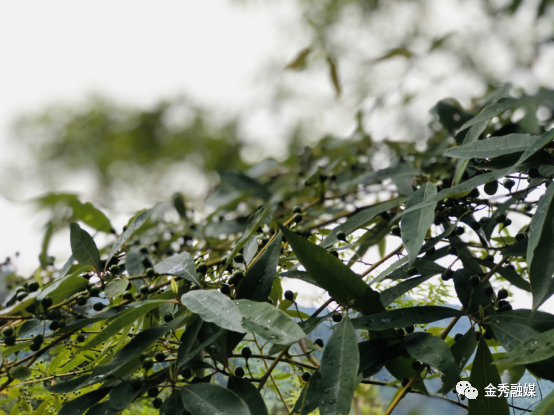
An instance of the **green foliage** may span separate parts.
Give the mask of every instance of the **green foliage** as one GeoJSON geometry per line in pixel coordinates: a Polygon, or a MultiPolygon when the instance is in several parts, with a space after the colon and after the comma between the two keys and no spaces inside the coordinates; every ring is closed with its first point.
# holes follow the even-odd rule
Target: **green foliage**
{"type": "MultiPolygon", "coordinates": [[[[514,153],[483,151],[512,144],[514,136],[497,133],[511,121],[505,111],[542,104],[545,96],[498,99],[506,93],[504,89],[481,108],[464,110],[443,102],[434,109],[443,127],[431,133],[424,149],[418,150],[403,143],[373,143],[366,135],[339,140],[327,137],[296,160],[258,164],[243,172],[232,171],[223,176],[206,201],[211,208],[194,212],[185,198],[178,197],[132,216],[123,231],[114,237],[98,222],[86,219],[79,209],[61,219],[54,214],[46,229],[42,253],[32,282],[19,278],[0,313],[2,330],[0,390],[15,398],[22,386],[31,386],[37,398],[22,405],[22,413],[125,413],[264,414],[290,408],[295,413],[347,414],[361,390],[360,384],[380,384],[371,377],[385,367],[393,377],[387,388],[398,385],[397,400],[412,392],[430,395],[424,381],[440,377],[442,398],[463,378],[479,389],[479,398],[468,402],[470,414],[508,413],[510,404],[503,398],[484,398],[484,386],[500,384],[500,373],[506,370],[517,379],[526,370],[538,377],[554,380],[554,316],[536,309],[552,296],[552,178],[554,159],[550,153],[554,131],[525,131],[525,124],[517,125],[522,139],[514,153]],[[324,290],[330,301],[312,317],[297,308],[298,293],[283,290],[282,277],[298,279],[324,290]],[[48,248],[51,236],[62,227],[69,227],[71,257],[60,270],[49,264],[48,248]],[[531,292],[534,303],[527,309],[513,310],[509,302],[515,287],[531,292]],[[376,169],[374,161],[400,148],[412,149],[404,159],[393,157],[388,168],[376,169]],[[462,318],[471,324],[466,333],[451,337],[450,328],[462,318]],[[328,340],[312,340],[313,332],[325,324],[334,331],[328,340]],[[482,186],[495,181],[505,184],[494,192],[481,193],[482,186]],[[379,247],[381,258],[368,264],[370,249],[379,247]],[[454,124],[445,115],[456,111],[464,115],[454,124]],[[462,309],[448,304],[454,290],[462,309]],[[428,326],[444,319],[452,319],[450,326],[428,326]],[[102,238],[89,234],[78,223],[96,230],[102,238]],[[320,363],[312,356],[324,346],[320,363]],[[464,164],[448,156],[464,157],[464,164]],[[490,347],[507,351],[491,353],[490,347]]],[[[90,209],[95,219],[102,216],[77,198],[64,196],[59,201],[90,209]]],[[[550,395],[537,408],[543,415],[552,408],[550,395]]]]}

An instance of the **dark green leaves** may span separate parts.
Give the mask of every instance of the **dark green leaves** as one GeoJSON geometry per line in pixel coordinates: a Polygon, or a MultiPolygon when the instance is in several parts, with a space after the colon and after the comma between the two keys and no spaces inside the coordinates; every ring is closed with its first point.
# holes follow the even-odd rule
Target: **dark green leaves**
{"type": "Polygon", "coordinates": [[[320,246],[327,248],[332,246],[338,241],[336,236],[338,232],[342,231],[347,235],[355,231],[365,225],[372,220],[378,215],[386,211],[396,207],[403,203],[408,198],[401,197],[367,208],[348,218],[348,220],[331,231],[321,243],[320,246]]]}
{"type": "Polygon", "coordinates": [[[197,284],[200,286],[199,279],[194,265],[194,261],[190,254],[186,251],[177,255],[167,258],[154,266],[155,271],[160,274],[164,274],[178,276],[197,284]]]}
{"type": "MultiPolygon", "coordinates": [[[[408,213],[403,216],[401,224],[402,239],[408,254],[410,265],[413,265],[420,251],[426,234],[434,219],[434,205],[431,204],[420,209],[408,213]]],[[[426,182],[412,195],[405,208],[409,208],[435,196],[437,193],[437,187],[431,182],[426,182]]]]}
{"type": "Polygon", "coordinates": [[[527,253],[527,259],[531,289],[533,297],[533,309],[535,310],[551,296],[552,278],[554,271],[554,258],[551,254],[554,249],[554,234],[552,229],[552,225],[554,218],[554,206],[553,202],[554,194],[554,183],[551,183],[548,187],[545,194],[541,197],[536,211],[530,224],[527,253]]]}
{"type": "Polygon", "coordinates": [[[227,387],[230,391],[234,393],[246,403],[252,415],[267,415],[268,411],[267,407],[258,389],[249,381],[243,378],[239,378],[232,375],[229,379],[227,387]]]}
{"type": "Polygon", "coordinates": [[[276,276],[277,265],[279,260],[282,237],[280,232],[275,239],[267,246],[264,252],[256,262],[249,268],[239,286],[237,292],[236,299],[247,299],[259,302],[263,302],[267,300],[271,292],[273,281],[276,276]]]}
{"type": "Polygon", "coordinates": [[[418,332],[409,334],[405,337],[404,346],[410,355],[420,361],[438,369],[449,379],[457,382],[459,379],[459,374],[458,367],[454,359],[450,350],[444,340],[431,334],[424,332],[418,332]]]}
{"type": "Polygon", "coordinates": [[[510,134],[505,136],[496,136],[483,140],[477,141],[467,144],[449,149],[444,152],[445,156],[462,159],[481,158],[479,159],[489,158],[493,158],[501,155],[525,151],[537,138],[537,136],[531,136],[527,134],[510,134]]]}
{"type": "Polygon", "coordinates": [[[356,274],[346,266],[337,258],[324,249],[300,237],[295,233],[280,225],[278,225],[292,247],[300,263],[304,266],[311,277],[317,281],[319,286],[327,290],[329,294],[340,302],[347,305],[353,302],[353,307],[367,314],[385,311],[376,292],[366,284],[362,280],[360,276],[356,274]]]}
{"type": "Polygon", "coordinates": [[[82,265],[92,265],[99,274],[102,270],[99,252],[93,239],[86,231],[82,230],[77,223],[70,223],[70,239],[72,254],[75,259],[82,265]]]}
{"type": "Polygon", "coordinates": [[[118,279],[106,285],[104,292],[105,292],[106,297],[111,298],[115,298],[121,295],[126,289],[129,283],[129,281],[125,279],[118,279]]]}
{"type": "Polygon", "coordinates": [[[470,379],[470,384],[479,391],[476,399],[468,401],[468,410],[470,415],[477,415],[481,414],[490,415],[494,415],[498,414],[502,415],[509,414],[510,412],[506,398],[502,397],[485,397],[485,388],[490,384],[496,387],[502,382],[497,369],[492,363],[493,359],[485,340],[484,337],[481,337],[473,363],[470,379]]]}
{"type": "Polygon", "coordinates": [[[392,328],[401,328],[416,324],[430,323],[447,318],[459,316],[463,316],[464,313],[456,309],[438,306],[421,306],[417,307],[408,307],[384,312],[367,316],[358,317],[351,320],[352,324],[356,329],[377,330],[382,330],[392,328]]]}
{"type": "Polygon", "coordinates": [[[95,390],[78,397],[70,401],[65,403],[61,409],[58,414],[61,415],[81,415],[92,406],[96,404],[101,400],[109,393],[112,388],[110,387],[106,387],[95,390]]]}
{"type": "Polygon", "coordinates": [[[20,365],[9,370],[9,374],[12,378],[20,380],[25,380],[32,376],[32,371],[30,368],[20,365]]]}
{"type": "Polygon", "coordinates": [[[513,104],[513,100],[510,98],[502,98],[494,104],[486,106],[479,114],[470,120],[465,123],[459,130],[460,132],[474,125],[483,121],[492,119],[495,116],[499,114],[513,104]]]}
{"type": "Polygon", "coordinates": [[[215,290],[200,290],[196,291],[191,291],[185,294],[181,298],[181,302],[193,312],[197,314],[205,321],[212,322],[225,329],[242,333],[246,332],[241,323],[242,317],[241,313],[235,304],[226,296],[215,290]]]}
{"type": "Polygon", "coordinates": [[[544,397],[540,403],[536,406],[532,413],[532,415],[553,415],[554,413],[554,390],[544,397]]]}
{"type": "Polygon", "coordinates": [[[152,210],[147,210],[136,217],[129,226],[118,238],[112,247],[108,256],[107,261],[109,261],[113,256],[125,243],[134,232],[143,225],[146,220],[151,216],[152,210]]]}
{"type": "Polygon", "coordinates": [[[527,339],[522,343],[502,357],[494,361],[494,365],[500,365],[511,364],[511,365],[526,364],[540,361],[554,356],[554,329],[536,335],[527,339]]]}
{"type": "Polygon", "coordinates": [[[181,395],[184,406],[187,411],[192,414],[205,415],[225,414],[234,415],[246,415],[250,414],[250,410],[244,401],[234,393],[229,390],[217,385],[211,384],[203,383],[201,384],[191,384],[183,386],[181,390],[181,395]]]}
{"type": "Polygon", "coordinates": [[[341,323],[337,325],[325,348],[319,370],[321,374],[321,380],[318,387],[320,401],[319,406],[321,414],[349,414],[355,388],[356,388],[355,381],[358,371],[359,363],[359,358],[356,332],[349,319],[344,319],[341,323]]]}
{"type": "Polygon", "coordinates": [[[276,344],[289,345],[307,336],[296,323],[286,314],[282,311],[264,302],[256,302],[248,300],[237,300],[233,302],[238,308],[242,316],[242,327],[249,331],[256,333],[268,341],[276,344]]]}

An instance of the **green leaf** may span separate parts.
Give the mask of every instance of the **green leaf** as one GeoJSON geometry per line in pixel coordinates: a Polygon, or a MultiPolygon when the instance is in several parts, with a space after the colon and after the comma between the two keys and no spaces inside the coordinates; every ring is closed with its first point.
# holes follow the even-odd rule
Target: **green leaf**
{"type": "Polygon", "coordinates": [[[280,255],[280,251],[282,238],[282,234],[280,232],[275,239],[267,246],[264,252],[247,271],[237,290],[236,299],[247,299],[259,302],[267,301],[272,289],[273,282],[276,276],[276,271],[280,255]]]}
{"type": "MultiPolygon", "coordinates": [[[[408,213],[402,217],[401,228],[403,242],[408,254],[410,265],[413,265],[420,251],[428,229],[433,224],[434,218],[434,205],[428,205],[418,210],[408,213]]],[[[437,187],[431,182],[426,182],[415,192],[406,205],[407,209],[435,196],[437,193],[437,187]]]]}
{"type": "Polygon", "coordinates": [[[239,191],[245,191],[263,199],[267,201],[271,196],[267,189],[257,181],[247,176],[241,172],[237,170],[227,170],[220,173],[220,175],[222,182],[229,184],[239,191]]]}
{"type": "Polygon", "coordinates": [[[331,296],[344,304],[349,305],[354,300],[353,307],[368,314],[384,311],[384,309],[377,294],[373,289],[363,282],[362,278],[346,266],[337,258],[324,249],[300,237],[295,233],[280,225],[281,230],[292,247],[299,261],[306,269],[310,276],[318,282],[318,285],[328,291],[331,296]]]}
{"type": "Polygon", "coordinates": [[[393,301],[399,298],[406,293],[432,277],[434,275],[425,275],[406,280],[392,287],[386,289],[381,292],[380,298],[383,305],[385,307],[389,306],[393,301]]]}
{"type": "Polygon", "coordinates": [[[95,336],[88,339],[88,341],[81,347],[81,351],[93,348],[105,341],[106,341],[113,337],[121,330],[125,327],[134,322],[155,308],[167,302],[165,301],[151,300],[153,301],[144,301],[137,305],[127,310],[120,316],[119,316],[114,320],[105,328],[95,336]]]}
{"type": "Polygon", "coordinates": [[[197,314],[205,321],[214,323],[222,328],[241,333],[247,332],[241,325],[242,314],[237,307],[229,298],[218,291],[214,290],[198,290],[188,292],[181,297],[181,301],[188,309],[197,314]]]}
{"type": "Polygon", "coordinates": [[[192,414],[205,415],[225,414],[234,415],[249,415],[250,411],[246,403],[234,393],[229,390],[217,385],[204,383],[200,384],[191,384],[183,386],[181,390],[181,397],[186,410],[192,414]]]}
{"type": "MultiPolygon", "coordinates": [[[[495,273],[501,276],[513,285],[519,288],[528,292],[530,291],[530,284],[513,269],[508,267],[498,267],[495,273]]],[[[479,264],[491,269],[496,266],[496,263],[487,261],[483,259],[475,258],[473,260],[479,264]]]]}
{"type": "Polygon", "coordinates": [[[355,380],[357,376],[359,364],[359,358],[356,333],[352,324],[349,319],[343,319],[335,328],[325,348],[319,369],[321,374],[321,380],[318,387],[320,401],[319,406],[321,414],[349,414],[355,388],[355,380]]]}
{"type": "Polygon", "coordinates": [[[479,158],[481,159],[498,157],[507,154],[519,152],[523,152],[531,145],[535,142],[538,136],[532,136],[528,134],[511,134],[504,136],[494,136],[490,138],[473,142],[452,148],[445,151],[444,155],[448,157],[463,159],[479,158]]]}
{"type": "Polygon", "coordinates": [[[492,357],[484,337],[481,336],[473,364],[469,382],[478,391],[478,395],[476,399],[468,401],[468,414],[473,415],[483,414],[487,415],[502,414],[500,415],[510,414],[510,410],[506,398],[502,397],[485,397],[485,388],[490,384],[496,387],[502,382],[497,369],[492,363],[492,357]]]}
{"type": "Polygon", "coordinates": [[[513,99],[509,98],[502,98],[492,105],[487,106],[476,116],[467,122],[460,128],[458,133],[476,124],[486,120],[488,121],[508,108],[513,104],[513,99]]]}
{"type": "Polygon", "coordinates": [[[541,400],[533,410],[532,415],[554,415],[554,389],[546,396],[541,400]]]}
{"type": "Polygon", "coordinates": [[[304,386],[300,395],[296,402],[291,414],[299,414],[306,415],[314,411],[318,407],[320,402],[319,391],[319,384],[321,381],[321,375],[319,367],[312,375],[309,380],[304,386]]]}
{"type": "Polygon", "coordinates": [[[526,309],[518,309],[504,312],[491,317],[491,322],[502,322],[506,324],[516,324],[528,326],[539,332],[543,332],[554,329],[554,315],[541,311],[533,311],[526,309]]]}
{"type": "Polygon", "coordinates": [[[179,254],[167,258],[154,266],[154,269],[157,273],[162,274],[178,276],[194,283],[201,287],[201,285],[194,264],[194,260],[189,253],[185,251],[179,254]]]}
{"type": "Polygon", "coordinates": [[[184,412],[184,406],[181,397],[180,391],[175,389],[171,393],[168,398],[164,401],[160,410],[160,415],[182,415],[184,412]]]}
{"type": "Polygon", "coordinates": [[[135,231],[143,225],[145,221],[149,218],[152,213],[152,210],[148,210],[143,212],[134,218],[134,219],[127,229],[119,236],[114,244],[111,249],[106,261],[108,262],[114,255],[123,245],[135,231]]]}
{"type": "Polygon", "coordinates": [[[386,211],[396,207],[405,202],[408,199],[405,197],[401,197],[372,206],[361,211],[350,217],[344,223],[333,229],[319,245],[322,247],[327,248],[332,246],[338,242],[336,237],[337,233],[341,231],[348,235],[362,227],[371,221],[378,215],[386,211]]]}
{"type": "Polygon", "coordinates": [[[30,368],[22,366],[16,366],[18,367],[11,368],[9,371],[9,375],[13,378],[19,380],[25,380],[32,376],[32,371],[30,368]]]}
{"type": "Polygon", "coordinates": [[[73,295],[81,291],[85,290],[89,281],[78,274],[91,270],[91,267],[86,266],[78,269],[76,273],[54,280],[52,283],[44,287],[40,294],[36,297],[39,302],[46,297],[52,298],[53,303],[56,304],[61,302],[73,295]]]}
{"type": "Polygon", "coordinates": [[[464,313],[456,309],[439,306],[419,306],[417,307],[409,307],[398,309],[388,311],[372,315],[351,319],[352,325],[357,329],[375,330],[378,331],[391,328],[401,328],[417,324],[424,324],[433,322],[452,317],[460,316],[464,316],[464,313]]]}
{"type": "MultiPolygon", "coordinates": [[[[397,380],[401,381],[406,378],[411,379],[416,373],[412,366],[415,359],[412,357],[408,358],[401,356],[399,356],[386,362],[385,367],[397,380]]],[[[429,394],[421,377],[418,372],[416,380],[412,387],[416,390],[423,394],[428,395],[429,394]]]]}
{"type": "Polygon", "coordinates": [[[58,413],[60,415],[81,415],[85,413],[90,407],[96,404],[101,400],[111,391],[112,387],[99,388],[101,389],[94,390],[76,398],[68,402],[65,402],[62,408],[58,413]]]}
{"type": "Polygon", "coordinates": [[[70,239],[72,254],[75,259],[82,265],[92,265],[99,274],[102,270],[99,252],[93,239],[86,231],[82,230],[77,223],[70,223],[70,239]]]}
{"type": "Polygon", "coordinates": [[[47,260],[48,254],[48,249],[50,241],[51,238],[54,230],[54,226],[51,220],[47,224],[45,233],[42,245],[42,249],[40,254],[39,255],[39,260],[42,268],[44,269],[46,268],[48,264],[47,260]]]}
{"type": "MultiPolygon", "coordinates": [[[[474,327],[470,327],[470,329],[458,340],[451,345],[450,350],[458,369],[458,372],[461,373],[474,352],[476,347],[476,339],[474,327]]],[[[453,389],[457,381],[445,377],[443,381],[444,385],[442,391],[447,392],[453,389]]]]}
{"type": "Polygon", "coordinates": [[[24,315],[28,315],[28,313],[25,313],[25,308],[26,308],[34,303],[37,297],[38,293],[37,292],[29,294],[26,298],[12,306],[4,309],[0,310],[0,316],[5,315],[16,315],[22,311],[24,315]]]}
{"type": "Polygon", "coordinates": [[[484,289],[490,285],[490,283],[480,283],[476,289],[470,283],[471,276],[475,273],[468,269],[460,269],[455,272],[453,277],[455,289],[459,299],[463,306],[466,313],[471,314],[475,314],[479,312],[479,305],[483,308],[486,316],[487,316],[495,312],[491,306],[491,299],[484,294],[484,289]]]}
{"type": "Polygon", "coordinates": [[[234,303],[238,308],[242,316],[242,327],[249,331],[254,332],[266,340],[278,344],[289,345],[297,341],[306,337],[306,335],[298,325],[288,316],[282,311],[265,302],[256,302],[248,300],[235,300],[234,303]]]}
{"type": "Polygon", "coordinates": [[[256,211],[253,215],[249,217],[247,222],[246,229],[244,233],[234,246],[225,264],[220,270],[226,270],[233,260],[239,251],[246,243],[251,236],[255,233],[258,228],[264,221],[266,217],[268,211],[268,207],[262,207],[256,211]]]}
{"type": "Polygon", "coordinates": [[[548,187],[545,193],[540,199],[535,213],[530,223],[527,254],[527,260],[531,290],[533,297],[533,310],[535,310],[551,296],[552,278],[554,271],[554,258],[551,254],[554,249],[554,234],[552,231],[552,223],[554,219],[554,181],[548,187]]]}
{"type": "Polygon", "coordinates": [[[267,407],[258,389],[249,381],[243,378],[231,376],[228,381],[227,388],[234,393],[246,403],[252,415],[267,415],[268,411],[267,407]]]}
{"type": "Polygon", "coordinates": [[[187,362],[186,357],[188,356],[196,341],[200,330],[203,324],[202,319],[197,315],[193,315],[189,321],[187,325],[186,329],[181,336],[181,343],[178,349],[176,362],[178,367],[180,367],[187,362]]]}
{"type": "Polygon", "coordinates": [[[554,344],[554,329],[536,335],[526,340],[501,358],[494,361],[493,364],[500,365],[510,364],[512,365],[527,364],[541,361],[554,356],[554,350],[552,345],[554,344]]]}
{"type": "Polygon", "coordinates": [[[136,390],[132,387],[128,381],[125,381],[115,387],[109,399],[111,409],[112,408],[118,412],[124,411],[139,395],[143,393],[145,389],[144,384],[141,389],[136,390]]]}
{"type": "Polygon", "coordinates": [[[286,70],[301,70],[305,68],[306,64],[306,60],[309,55],[312,51],[312,47],[308,47],[303,49],[302,49],[292,61],[288,63],[285,67],[286,70]]]}
{"type": "MultiPolygon", "coordinates": [[[[485,129],[489,122],[490,121],[486,120],[484,121],[472,126],[465,136],[463,141],[463,145],[468,145],[478,140],[481,134],[485,129]]],[[[461,180],[469,162],[470,161],[461,159],[457,161],[456,170],[454,175],[453,184],[458,184],[461,180]]]]}
{"type": "Polygon", "coordinates": [[[406,335],[404,345],[410,355],[420,361],[438,369],[449,379],[456,382],[460,380],[458,368],[451,351],[445,341],[438,337],[426,332],[418,332],[406,335]]]}
{"type": "Polygon", "coordinates": [[[119,279],[109,283],[105,288],[104,291],[106,297],[112,299],[117,297],[124,293],[130,281],[126,279],[119,279]]]}
{"type": "Polygon", "coordinates": [[[297,279],[321,288],[325,289],[320,286],[318,281],[311,277],[307,272],[296,270],[292,271],[289,271],[278,274],[280,275],[278,276],[285,277],[292,279],[297,279]]]}

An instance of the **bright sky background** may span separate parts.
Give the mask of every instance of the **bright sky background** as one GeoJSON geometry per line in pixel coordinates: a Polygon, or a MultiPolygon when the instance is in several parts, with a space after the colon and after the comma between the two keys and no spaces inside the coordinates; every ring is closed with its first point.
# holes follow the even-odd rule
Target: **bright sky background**
{"type": "MultiPolygon", "coordinates": [[[[9,136],[9,124],[16,116],[29,111],[34,111],[54,102],[74,102],[91,93],[102,93],[119,101],[146,106],[164,97],[185,93],[202,103],[226,113],[234,113],[239,107],[257,110],[256,106],[267,98],[260,68],[271,64],[274,71],[279,71],[305,44],[304,34],[289,33],[283,22],[295,17],[286,2],[266,2],[262,5],[218,0],[186,1],[168,0],[152,1],[132,0],[78,2],[67,0],[21,0],[0,2],[0,47],[2,64],[0,90],[0,163],[13,158],[13,145],[9,136]],[[267,62],[277,56],[283,60],[267,62]]],[[[35,268],[43,232],[37,232],[45,221],[26,205],[8,201],[0,196],[0,256],[13,255],[17,250],[22,254],[17,262],[20,273],[27,275],[35,268]]],[[[246,136],[252,138],[259,132],[267,147],[279,150],[279,134],[268,131],[262,111],[248,121],[246,136]]],[[[329,98],[334,98],[327,78],[305,79],[312,92],[318,89],[329,98]]],[[[325,122],[335,125],[337,132],[346,133],[353,120],[338,117],[326,117],[325,122]]],[[[521,307],[529,307],[529,295],[517,294],[514,305],[521,307]]],[[[432,91],[439,99],[460,88],[461,83],[450,90],[432,91]]],[[[293,287],[306,291],[300,282],[293,287]]],[[[546,306],[554,310],[552,298],[546,306]]],[[[301,297],[307,304],[310,297],[301,297]]]]}

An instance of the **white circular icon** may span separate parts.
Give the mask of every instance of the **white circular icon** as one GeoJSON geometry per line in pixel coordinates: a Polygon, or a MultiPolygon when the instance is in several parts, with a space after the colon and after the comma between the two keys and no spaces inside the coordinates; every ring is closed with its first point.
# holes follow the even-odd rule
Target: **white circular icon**
{"type": "Polygon", "coordinates": [[[478,391],[476,388],[472,387],[469,387],[465,389],[464,394],[468,399],[476,399],[478,395],[478,391]]]}

